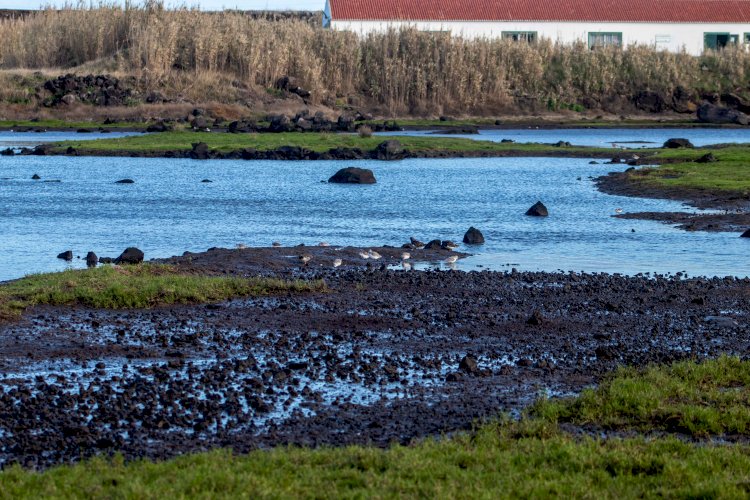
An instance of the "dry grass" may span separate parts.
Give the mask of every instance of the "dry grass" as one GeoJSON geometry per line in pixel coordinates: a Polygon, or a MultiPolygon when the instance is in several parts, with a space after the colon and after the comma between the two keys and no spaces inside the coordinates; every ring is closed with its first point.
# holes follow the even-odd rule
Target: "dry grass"
{"type": "MultiPolygon", "coordinates": [[[[497,39],[472,40],[411,30],[393,31],[360,37],[352,33],[327,31],[306,21],[254,19],[240,12],[207,13],[189,9],[165,10],[157,2],[142,6],[102,4],[93,9],[83,5],[59,10],[44,10],[24,18],[0,21],[0,69],[75,68],[76,73],[103,72],[133,76],[141,89],[160,89],[171,98],[226,102],[256,101],[283,75],[295,76],[305,88],[312,90],[312,103],[337,104],[364,100],[392,114],[408,112],[415,114],[465,113],[482,114],[501,109],[525,96],[537,103],[554,103],[555,109],[581,103],[592,106],[613,95],[631,96],[642,89],[670,94],[678,84],[694,91],[730,91],[746,87],[750,71],[750,54],[739,49],[706,54],[700,58],[643,47],[590,51],[585,44],[559,45],[544,40],[532,45],[497,39]]],[[[10,102],[21,102],[30,97],[22,90],[3,99],[10,102]]]]}

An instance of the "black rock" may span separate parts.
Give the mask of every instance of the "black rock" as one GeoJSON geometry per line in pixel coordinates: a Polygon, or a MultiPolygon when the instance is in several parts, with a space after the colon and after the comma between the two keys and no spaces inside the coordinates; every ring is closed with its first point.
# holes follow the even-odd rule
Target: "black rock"
{"type": "Polygon", "coordinates": [[[197,143],[192,143],[192,151],[190,152],[190,156],[192,159],[203,160],[208,160],[210,156],[209,157],[210,152],[207,144],[202,142],[197,143]]]}
{"type": "Polygon", "coordinates": [[[539,201],[531,207],[524,215],[539,217],[544,217],[548,216],[548,210],[546,206],[540,201],[539,201]]]}
{"type": "Polygon", "coordinates": [[[427,250],[438,250],[442,249],[442,241],[440,240],[432,240],[423,247],[427,250]]]}
{"type": "Polygon", "coordinates": [[[110,257],[100,257],[98,261],[102,264],[110,264],[114,263],[114,259],[110,257]]]}
{"type": "Polygon", "coordinates": [[[88,267],[95,267],[97,264],[99,260],[96,254],[95,253],[91,251],[87,253],[86,258],[86,262],[88,267]]]}
{"type": "Polygon", "coordinates": [[[73,259],[73,253],[71,250],[67,250],[57,255],[57,258],[60,259],[68,261],[72,261],[73,259]]]}
{"type": "Polygon", "coordinates": [[[481,231],[472,226],[468,229],[463,238],[463,243],[468,244],[476,245],[485,243],[484,237],[481,231]]]}
{"type": "Polygon", "coordinates": [[[693,144],[687,139],[681,138],[671,138],[666,141],[662,147],[672,149],[683,148],[694,148],[693,144]]]}
{"type": "Polygon", "coordinates": [[[478,374],[479,372],[478,364],[476,359],[469,355],[466,355],[460,362],[459,369],[466,373],[473,374],[478,374]]]}
{"type": "Polygon", "coordinates": [[[722,124],[727,123],[744,125],[748,125],[750,122],[750,117],[746,114],[740,111],[706,103],[699,107],[697,113],[698,121],[706,123],[713,123],[722,124]]]}
{"type": "Polygon", "coordinates": [[[137,248],[133,247],[129,247],[113,262],[116,264],[138,264],[144,261],[144,253],[137,248]]]}
{"type": "Polygon", "coordinates": [[[38,174],[34,174],[31,178],[33,180],[40,180],[41,178],[38,174]]]}
{"type": "Polygon", "coordinates": [[[404,156],[404,151],[401,143],[397,140],[389,140],[381,143],[377,146],[376,153],[377,160],[393,160],[402,159],[404,156]]]}
{"type": "Polygon", "coordinates": [[[146,131],[149,132],[165,132],[169,131],[173,129],[173,127],[165,122],[161,121],[147,127],[146,131]]]}
{"type": "Polygon", "coordinates": [[[528,318],[526,324],[534,326],[538,326],[542,324],[544,320],[543,315],[538,311],[534,311],[530,317],[528,318]]]}
{"type": "Polygon", "coordinates": [[[696,160],[696,163],[701,163],[701,164],[717,162],[719,160],[712,154],[714,153],[707,153],[696,160]]]}
{"type": "Polygon", "coordinates": [[[213,181],[209,179],[204,179],[200,182],[205,183],[212,183],[213,181]]]}
{"type": "Polygon", "coordinates": [[[116,184],[134,184],[135,182],[134,180],[130,179],[122,179],[117,181],[116,180],[116,184]]]}
{"type": "Polygon", "coordinates": [[[747,230],[741,234],[741,237],[746,238],[750,238],[750,229],[747,230]]]}
{"type": "Polygon", "coordinates": [[[1,151],[0,152],[0,156],[12,156],[15,154],[14,150],[8,148],[1,151]]]}
{"type": "Polygon", "coordinates": [[[363,169],[352,167],[341,169],[328,180],[329,183],[360,184],[375,184],[376,180],[372,171],[368,169],[363,169]]]}
{"type": "Polygon", "coordinates": [[[558,147],[571,147],[572,145],[570,142],[566,141],[558,141],[558,142],[553,144],[553,146],[558,147]]]}

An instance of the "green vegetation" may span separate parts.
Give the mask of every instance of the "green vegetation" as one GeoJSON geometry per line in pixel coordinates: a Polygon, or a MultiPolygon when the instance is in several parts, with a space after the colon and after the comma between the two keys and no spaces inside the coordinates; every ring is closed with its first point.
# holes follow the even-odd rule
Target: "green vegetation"
{"type": "Polygon", "coordinates": [[[578,152],[584,155],[592,153],[612,153],[611,149],[582,147],[559,148],[541,144],[529,144],[501,143],[460,138],[430,137],[412,137],[408,136],[390,137],[385,136],[361,137],[355,134],[310,133],[240,134],[176,131],[157,134],[144,135],[113,139],[101,139],[93,141],[68,141],[55,144],[58,150],[64,150],[71,146],[79,151],[92,152],[136,152],[190,150],[193,143],[204,142],[211,148],[223,152],[235,151],[245,148],[253,148],[260,151],[273,150],[285,146],[301,147],[318,152],[324,152],[334,148],[359,148],[366,151],[373,150],[382,142],[389,139],[397,139],[405,149],[412,151],[498,151],[515,151],[533,153],[563,151],[567,153],[578,152]]]}
{"type": "Polygon", "coordinates": [[[743,362],[736,358],[724,357],[716,360],[700,364],[689,362],[678,363],[667,369],[660,367],[651,367],[642,371],[624,368],[617,371],[610,380],[604,382],[598,388],[586,390],[577,398],[568,400],[542,401],[532,410],[536,416],[550,422],[571,422],[577,425],[591,425],[606,429],[650,431],[655,430],[684,433],[697,437],[726,434],[750,436],[750,362],[743,362]]]}
{"type": "Polygon", "coordinates": [[[628,177],[632,181],[658,187],[686,189],[715,192],[734,193],[745,195],[750,194],[750,145],[739,145],[717,148],[684,149],[674,150],[659,150],[656,158],[657,162],[665,161],[663,165],[653,168],[645,168],[629,172],[628,177]],[[710,163],[695,163],[697,159],[709,152],[713,154],[718,161],[710,163]]]}
{"type": "MultiPolygon", "coordinates": [[[[539,497],[630,498],[653,497],[708,498],[747,498],[750,494],[750,447],[744,444],[715,444],[685,441],[671,436],[655,438],[634,437],[622,438],[575,437],[563,431],[556,422],[577,420],[596,425],[615,421],[627,428],[640,428],[651,405],[665,408],[681,404],[682,413],[699,412],[716,401],[717,413],[739,414],[747,405],[750,362],[742,362],[732,357],[702,363],[684,362],[668,367],[651,367],[644,371],[621,370],[598,390],[586,392],[582,397],[561,402],[545,401],[534,407],[534,416],[518,421],[503,420],[485,424],[472,432],[385,449],[359,447],[310,449],[280,448],[237,456],[226,450],[193,455],[158,463],[141,460],[126,464],[121,457],[96,459],[72,466],[58,467],[39,474],[16,466],[0,473],[0,498],[76,497],[115,498],[229,498],[240,497],[305,498],[376,497],[473,498],[539,497]]],[[[704,428],[709,432],[725,432],[733,425],[704,428]]]]}
{"type": "Polygon", "coordinates": [[[209,303],[238,297],[290,292],[324,291],[326,287],[322,281],[310,282],[297,281],[293,282],[267,278],[245,278],[198,276],[183,274],[173,266],[144,264],[135,266],[106,266],[85,270],[70,270],[58,273],[31,275],[16,281],[9,282],[0,286],[0,320],[17,318],[27,307],[44,304],[57,306],[68,305],[78,305],[99,308],[123,309],[130,308],[147,308],[175,304],[209,303]]]}
{"type": "Polygon", "coordinates": [[[9,120],[0,120],[0,130],[23,128],[36,129],[102,129],[115,131],[121,129],[145,130],[148,127],[149,123],[123,122],[107,123],[92,121],[68,121],[61,119],[43,119],[35,121],[23,120],[17,120],[13,121],[9,120]]]}

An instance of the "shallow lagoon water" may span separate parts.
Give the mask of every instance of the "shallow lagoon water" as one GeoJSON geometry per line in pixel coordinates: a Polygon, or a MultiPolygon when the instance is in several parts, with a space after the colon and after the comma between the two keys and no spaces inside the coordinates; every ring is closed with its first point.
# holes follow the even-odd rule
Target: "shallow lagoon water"
{"type": "Polygon", "coordinates": [[[32,147],[44,143],[72,140],[91,140],[103,138],[111,139],[141,134],[138,132],[104,132],[94,131],[87,133],[78,133],[66,131],[40,132],[19,132],[7,130],[8,131],[0,131],[0,150],[8,148],[32,147]]]}
{"type": "Polygon", "coordinates": [[[635,273],[645,272],[748,276],[748,241],[733,233],[688,233],[657,222],[613,219],[615,207],[627,212],[684,210],[677,202],[609,196],[597,191],[591,179],[623,166],[591,165],[587,159],[528,158],[409,160],[394,162],[363,161],[351,162],[329,161],[307,162],[110,158],[40,157],[0,157],[0,281],[31,273],[64,269],[70,265],[54,257],[68,248],[82,258],[91,249],[101,256],[117,256],[126,246],[139,246],[151,259],[214,247],[267,246],[277,240],[285,245],[314,244],[324,240],[336,245],[402,245],[412,235],[424,240],[435,238],[459,240],[470,225],[482,229],[488,244],[468,250],[476,255],[459,263],[458,269],[547,270],[635,273]],[[373,169],[379,182],[371,186],[334,185],[323,182],[340,168],[354,165],[373,169]],[[525,210],[539,199],[550,208],[550,217],[541,219],[524,216],[525,210]],[[121,178],[135,179],[135,185],[114,184],[121,178]],[[34,172],[41,176],[43,181],[31,181],[34,172]]]}
{"type": "Polygon", "coordinates": [[[696,146],[702,146],[723,143],[750,143],[750,128],[723,129],[715,128],[667,129],[600,128],[583,129],[502,129],[480,130],[479,134],[461,135],[448,135],[430,131],[383,132],[377,135],[441,136],[493,141],[498,142],[504,139],[512,140],[518,143],[539,143],[552,144],[562,140],[578,146],[644,148],[661,147],[667,139],[678,137],[688,139],[696,146]]]}

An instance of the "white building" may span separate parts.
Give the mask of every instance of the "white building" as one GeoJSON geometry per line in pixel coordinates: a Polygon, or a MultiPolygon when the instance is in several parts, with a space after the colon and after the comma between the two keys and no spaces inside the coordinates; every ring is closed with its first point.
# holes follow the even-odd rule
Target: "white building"
{"type": "Polygon", "coordinates": [[[327,0],[323,18],[324,26],[339,30],[348,30],[363,33],[407,26],[426,31],[450,33],[467,37],[500,37],[532,42],[541,38],[567,43],[584,40],[590,46],[643,44],[673,51],[684,50],[697,56],[707,48],[719,48],[731,44],[750,45],[750,0],[548,0],[544,2],[537,0],[327,0]]]}

